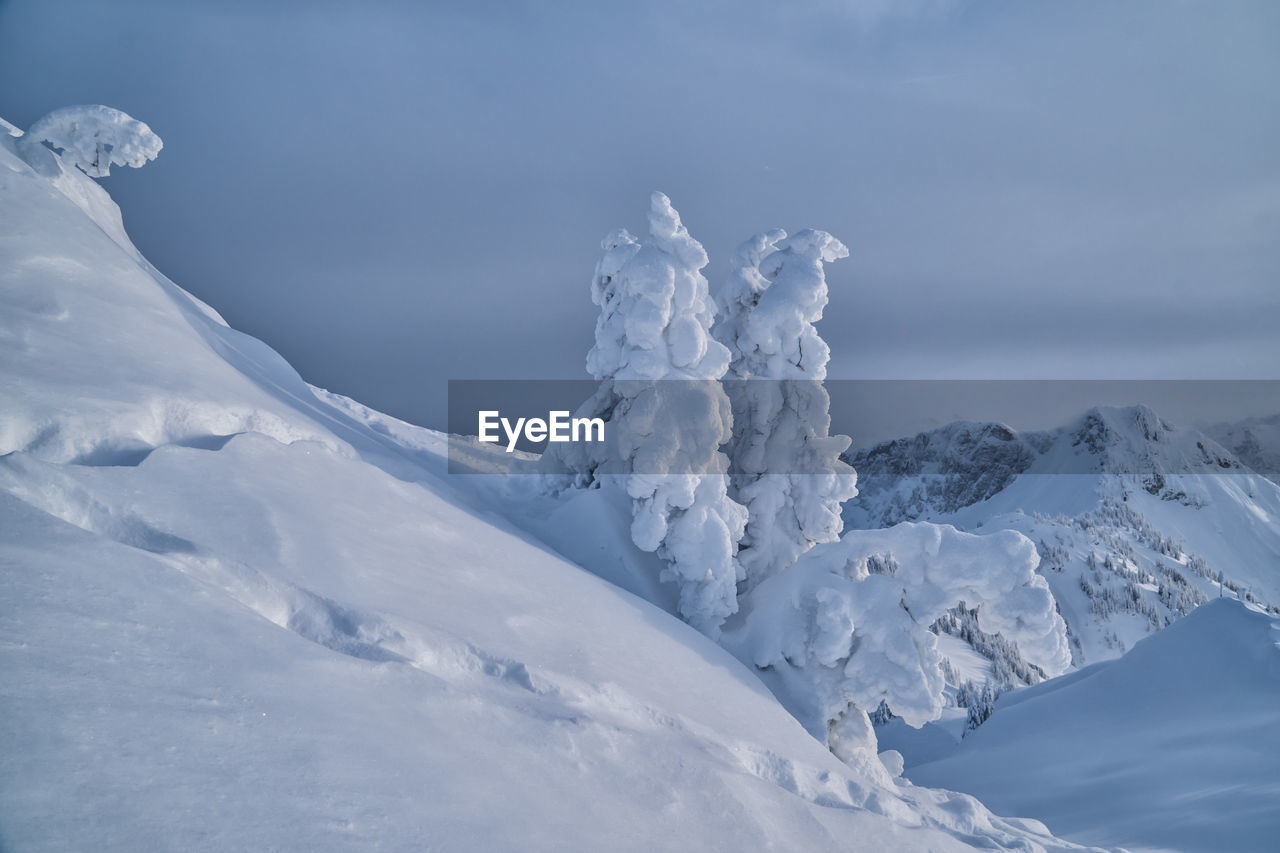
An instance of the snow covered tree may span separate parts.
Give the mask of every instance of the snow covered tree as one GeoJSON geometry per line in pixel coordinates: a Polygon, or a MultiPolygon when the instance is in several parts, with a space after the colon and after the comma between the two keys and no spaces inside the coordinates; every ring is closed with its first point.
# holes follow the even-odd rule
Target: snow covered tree
{"type": "Polygon", "coordinates": [[[993,687],[990,681],[985,681],[980,687],[970,680],[960,687],[957,697],[957,704],[967,709],[966,732],[974,730],[979,727],[989,719],[993,713],[996,700],[999,696],[999,690],[993,687]]]}
{"type": "Polygon", "coordinates": [[[1038,561],[1035,545],[1019,532],[1007,531],[981,536],[958,532],[954,527],[907,522],[888,529],[852,531],[837,542],[817,545],[787,569],[768,578],[742,600],[742,623],[721,640],[740,659],[765,671],[760,673],[798,719],[846,761],[858,751],[875,749],[875,737],[866,712],[883,704],[916,728],[940,715],[944,705],[943,660],[929,626],[960,603],[975,610],[982,631],[1001,635],[1016,647],[1021,656],[1049,676],[1060,674],[1070,665],[1069,641],[1046,580],[1035,571],[1038,561]],[[874,558],[882,565],[889,554],[897,568],[891,573],[871,573],[867,564],[874,558]]]}
{"type": "Polygon", "coordinates": [[[719,311],[713,330],[716,338],[729,349],[731,360],[727,378],[731,380],[747,379],[754,375],[755,362],[747,357],[755,354],[746,323],[772,281],[761,272],[761,262],[775,252],[778,243],[787,237],[785,230],[776,229],[757,234],[739,246],[730,262],[730,273],[718,296],[719,311]]]}
{"type": "Polygon", "coordinates": [[[855,471],[839,458],[851,441],[847,436],[830,436],[829,397],[823,385],[830,351],[815,328],[829,299],[823,264],[848,256],[847,247],[825,232],[806,229],[789,237],[782,229],[757,234],[738,249],[720,299],[722,307],[714,332],[731,353],[731,381],[727,385],[733,408],[733,436],[730,451],[731,497],[748,508],[749,516],[739,553],[748,591],[772,574],[786,568],[815,543],[836,541],[842,529],[841,504],[857,494],[855,471]]]}
{"type": "Polygon", "coordinates": [[[45,143],[60,151],[63,159],[95,178],[108,176],[111,165],[139,167],[156,158],[163,145],[162,140],[144,123],[118,110],[100,105],[81,105],[57,109],[36,121],[19,141],[20,150],[24,150],[24,157],[35,154],[34,148],[45,143]]]}
{"type": "Polygon", "coordinates": [[[639,549],[656,553],[668,564],[662,578],[679,584],[679,614],[698,629],[714,636],[724,619],[737,610],[736,585],[741,573],[734,555],[747,512],[727,496],[727,457],[718,449],[731,437],[731,406],[719,382],[728,367],[729,352],[709,334],[715,310],[702,269],[708,261],[703,247],[688,232],[665,194],[653,193],[649,215],[649,238],[641,242],[621,228],[603,240],[604,253],[592,283],[592,300],[600,309],[594,345],[587,358],[588,369],[603,385],[576,414],[607,419],[606,445],[566,445],[545,455],[548,470],[566,473],[579,488],[608,482],[625,489],[633,504],[632,539],[639,549]]]}

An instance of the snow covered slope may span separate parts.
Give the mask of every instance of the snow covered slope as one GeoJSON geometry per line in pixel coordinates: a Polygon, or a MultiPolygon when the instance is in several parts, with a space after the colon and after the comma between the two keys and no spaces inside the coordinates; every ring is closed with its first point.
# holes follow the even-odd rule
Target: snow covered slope
{"type": "Polygon", "coordinates": [[[1205,433],[1228,449],[1250,468],[1276,482],[1280,482],[1280,413],[1267,417],[1250,418],[1239,422],[1222,423],[1206,428],[1205,433]]]}
{"type": "Polygon", "coordinates": [[[970,734],[951,755],[907,770],[917,783],[952,787],[974,793],[999,812],[1035,815],[1074,839],[1137,850],[1222,851],[1274,851],[1280,834],[1280,646],[1280,628],[1272,618],[1228,598],[1208,603],[1174,625],[1141,642],[1121,658],[1002,697],[991,720],[970,734]]]}
{"type": "Polygon", "coordinates": [[[1280,486],[1248,469],[1231,453],[1201,433],[1169,424],[1145,406],[1095,409],[1061,429],[1023,433],[1002,425],[963,422],[850,454],[859,475],[860,496],[845,506],[845,519],[851,527],[875,527],[907,519],[951,523],[964,530],[1017,529],[1039,544],[1041,566],[1072,634],[1076,665],[1109,659],[1218,594],[1219,572],[1230,591],[1268,604],[1280,604],[1280,486]]]}
{"type": "Polygon", "coordinates": [[[225,326],[214,312],[154,271],[127,241],[116,207],[99,187],[50,155],[32,167],[0,136],[0,737],[0,848],[7,850],[350,850],[779,849],[929,850],[1066,848],[1035,823],[995,818],[971,797],[910,786],[873,759],[850,768],[810,737],[746,668],[707,638],[657,608],[579,568],[488,511],[490,496],[444,473],[443,439],[311,388],[270,348],[225,326]]]}

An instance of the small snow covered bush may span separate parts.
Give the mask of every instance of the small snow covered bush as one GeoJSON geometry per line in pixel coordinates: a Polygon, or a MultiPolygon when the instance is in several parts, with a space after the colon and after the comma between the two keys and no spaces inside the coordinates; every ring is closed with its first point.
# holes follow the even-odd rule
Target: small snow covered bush
{"type": "Polygon", "coordinates": [[[884,704],[914,727],[939,717],[944,706],[943,660],[929,626],[961,603],[974,610],[981,630],[1009,640],[1024,659],[1050,677],[1065,672],[1070,663],[1068,640],[1046,580],[1035,572],[1038,560],[1034,543],[1013,530],[979,536],[928,523],[904,523],[889,529],[848,532],[840,541],[816,546],[786,570],[767,579],[743,599],[743,626],[726,635],[723,642],[741,659],[772,673],[776,691],[814,734],[848,750],[875,747],[866,713],[884,704]],[[870,565],[887,566],[890,555],[894,572],[871,572],[870,565]]]}
{"type": "Polygon", "coordinates": [[[28,149],[45,143],[60,151],[63,159],[95,178],[108,176],[111,165],[139,167],[156,158],[163,145],[161,139],[144,123],[118,110],[100,105],[82,105],[57,109],[35,122],[21,139],[19,144],[28,149]]]}

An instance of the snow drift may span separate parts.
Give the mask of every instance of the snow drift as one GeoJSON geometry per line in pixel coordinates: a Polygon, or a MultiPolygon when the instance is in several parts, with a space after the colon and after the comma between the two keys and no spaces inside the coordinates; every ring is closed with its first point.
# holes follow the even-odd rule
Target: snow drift
{"type": "Polygon", "coordinates": [[[1000,812],[1036,815],[1079,841],[1130,848],[1190,851],[1271,851],[1280,835],[1280,776],[1275,769],[1280,750],[1280,632],[1274,618],[1226,598],[1208,603],[1174,625],[1137,644],[1126,656],[1002,697],[991,720],[965,738],[950,756],[909,768],[908,775],[921,784],[942,785],[969,791],[1000,812]]]}

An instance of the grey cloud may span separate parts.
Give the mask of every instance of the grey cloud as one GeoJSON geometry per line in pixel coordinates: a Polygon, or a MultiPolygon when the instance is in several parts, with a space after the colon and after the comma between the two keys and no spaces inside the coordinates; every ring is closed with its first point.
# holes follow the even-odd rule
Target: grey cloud
{"type": "Polygon", "coordinates": [[[854,375],[1021,376],[1079,370],[1082,376],[1263,376],[1280,364],[1280,243],[1273,239],[1280,222],[1280,7],[1272,3],[914,3],[887,13],[879,2],[798,4],[407,3],[342,4],[11,1],[0,6],[0,115],[22,126],[63,103],[106,102],[147,121],[167,142],[157,163],[107,180],[136,242],[160,268],[244,329],[278,347],[308,379],[421,423],[442,424],[443,380],[461,375],[580,377],[595,315],[586,293],[600,238],[618,224],[640,231],[649,190],[667,191],[713,259],[708,275],[715,288],[738,241],[765,227],[820,227],[841,237],[854,254],[831,268],[832,304],[821,328],[833,346],[833,371],[854,375]]]}

